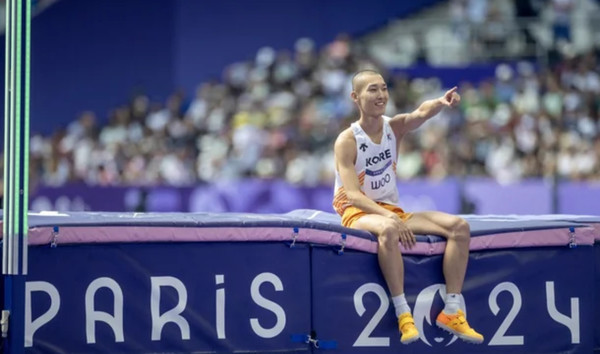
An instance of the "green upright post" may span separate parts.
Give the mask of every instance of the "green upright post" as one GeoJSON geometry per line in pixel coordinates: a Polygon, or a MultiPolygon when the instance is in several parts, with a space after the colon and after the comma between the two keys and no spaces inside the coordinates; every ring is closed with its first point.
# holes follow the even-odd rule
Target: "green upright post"
{"type": "Polygon", "coordinates": [[[6,0],[6,26],[5,79],[5,106],[4,119],[5,123],[4,150],[3,237],[2,269],[4,288],[4,300],[1,319],[1,334],[5,353],[24,353],[25,341],[25,277],[27,273],[27,236],[28,226],[27,213],[28,207],[29,157],[30,56],[31,22],[31,0],[6,0]]]}

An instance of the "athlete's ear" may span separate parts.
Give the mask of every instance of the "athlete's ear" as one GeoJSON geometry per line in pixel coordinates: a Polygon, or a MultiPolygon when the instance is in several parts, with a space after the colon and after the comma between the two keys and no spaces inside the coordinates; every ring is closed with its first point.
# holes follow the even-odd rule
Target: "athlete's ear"
{"type": "Polygon", "coordinates": [[[358,94],[354,91],[352,91],[350,97],[351,95],[352,100],[357,101],[358,99],[358,94]]]}

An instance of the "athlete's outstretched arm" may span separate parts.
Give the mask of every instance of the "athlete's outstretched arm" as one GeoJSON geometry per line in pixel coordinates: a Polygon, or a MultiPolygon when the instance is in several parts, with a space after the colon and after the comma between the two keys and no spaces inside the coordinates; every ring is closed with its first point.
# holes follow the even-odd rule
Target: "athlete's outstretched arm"
{"type": "Polygon", "coordinates": [[[460,103],[460,96],[456,91],[458,87],[453,87],[442,96],[436,99],[424,101],[416,110],[410,113],[396,115],[390,120],[390,124],[397,136],[401,136],[408,132],[415,130],[427,120],[438,114],[444,107],[454,107],[460,103]]]}
{"type": "Polygon", "coordinates": [[[347,197],[350,204],[362,210],[367,213],[380,215],[393,218],[394,213],[382,207],[367,197],[361,192],[358,178],[355,171],[355,160],[357,155],[356,142],[350,131],[344,131],[336,140],[334,149],[336,166],[347,197]]]}

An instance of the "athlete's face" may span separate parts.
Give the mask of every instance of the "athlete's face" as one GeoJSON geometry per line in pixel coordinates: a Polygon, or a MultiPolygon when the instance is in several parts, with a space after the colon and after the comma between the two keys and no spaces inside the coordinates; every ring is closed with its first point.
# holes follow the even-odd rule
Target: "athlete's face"
{"type": "Polygon", "coordinates": [[[389,96],[387,86],[382,76],[377,74],[367,74],[357,78],[352,96],[353,99],[356,103],[363,114],[369,116],[380,116],[384,114],[389,96]]]}

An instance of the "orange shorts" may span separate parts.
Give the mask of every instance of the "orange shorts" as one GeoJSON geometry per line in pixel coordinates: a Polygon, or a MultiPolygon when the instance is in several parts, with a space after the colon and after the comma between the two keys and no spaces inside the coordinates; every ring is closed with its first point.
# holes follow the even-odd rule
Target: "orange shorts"
{"type": "MultiPolygon", "coordinates": [[[[349,206],[345,208],[342,217],[342,226],[349,227],[351,228],[356,221],[362,217],[369,214],[353,206],[349,206]]],[[[398,206],[384,203],[377,202],[377,204],[395,213],[399,216],[401,220],[405,221],[412,217],[412,213],[406,213],[403,209],[398,206]]]]}

